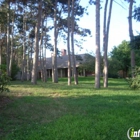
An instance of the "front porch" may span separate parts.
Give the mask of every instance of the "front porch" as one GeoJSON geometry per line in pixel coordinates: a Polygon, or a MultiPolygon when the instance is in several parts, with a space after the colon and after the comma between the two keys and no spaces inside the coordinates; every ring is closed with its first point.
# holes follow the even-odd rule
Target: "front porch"
{"type": "MultiPolygon", "coordinates": [[[[68,77],[68,68],[58,68],[58,77],[68,77]]],[[[86,72],[87,71],[83,70],[79,72],[77,67],[76,70],[78,74],[78,76],[86,76],[86,72]]],[[[50,78],[52,77],[52,69],[47,69],[47,77],[50,78]]],[[[71,75],[73,78],[73,70],[71,70],[71,75]]]]}

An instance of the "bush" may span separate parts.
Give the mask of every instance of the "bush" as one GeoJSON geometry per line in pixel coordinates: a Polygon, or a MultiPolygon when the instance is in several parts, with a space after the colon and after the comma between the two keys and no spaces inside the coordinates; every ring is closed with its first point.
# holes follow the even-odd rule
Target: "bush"
{"type": "Polygon", "coordinates": [[[19,68],[15,62],[13,62],[12,67],[11,76],[11,80],[16,80],[16,76],[20,69],[19,68]]]}
{"type": "Polygon", "coordinates": [[[10,90],[6,87],[9,81],[10,81],[10,77],[6,74],[6,66],[4,65],[0,65],[0,93],[2,93],[4,91],[8,91],[10,90]]]}
{"type": "Polygon", "coordinates": [[[140,67],[135,67],[134,70],[134,78],[128,78],[127,80],[131,89],[139,89],[140,87],[140,67]]]}

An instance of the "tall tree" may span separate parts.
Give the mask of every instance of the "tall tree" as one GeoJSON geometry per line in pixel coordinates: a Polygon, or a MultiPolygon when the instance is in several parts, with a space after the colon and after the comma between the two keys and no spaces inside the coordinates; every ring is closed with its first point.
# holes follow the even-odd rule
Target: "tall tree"
{"type": "Polygon", "coordinates": [[[6,53],[7,54],[6,57],[6,61],[7,71],[7,75],[9,75],[9,58],[10,60],[9,56],[9,52],[10,40],[10,1],[8,0],[7,3],[7,40],[6,53]]]}
{"type": "Polygon", "coordinates": [[[13,62],[13,49],[14,45],[13,47],[14,43],[14,22],[15,12],[14,10],[12,17],[12,21],[11,34],[11,43],[10,47],[11,45],[10,50],[10,54],[9,67],[9,76],[11,77],[12,66],[13,62]]]}
{"type": "Polygon", "coordinates": [[[100,88],[100,71],[101,73],[100,68],[100,58],[101,60],[100,51],[100,0],[96,0],[96,34],[95,32],[96,40],[96,46],[94,47],[96,47],[95,62],[95,88],[100,88]]]}
{"type": "MultiPolygon", "coordinates": [[[[43,82],[47,82],[47,75],[46,62],[46,51],[48,40],[48,35],[46,33],[46,37],[43,39],[45,39],[44,44],[44,51],[43,64],[43,71],[44,75],[43,78],[43,82]]],[[[48,21],[46,19],[46,25],[45,32],[47,33],[48,28],[47,27],[47,23],[48,21]]]]}
{"type": "Polygon", "coordinates": [[[25,78],[25,66],[26,62],[25,64],[26,59],[25,61],[26,57],[26,54],[25,56],[26,50],[26,19],[27,19],[25,11],[26,7],[26,5],[24,5],[23,12],[23,31],[22,29],[23,35],[23,40],[22,51],[23,49],[22,56],[22,61],[21,72],[22,70],[21,81],[23,82],[25,78]]]}
{"type": "MultiPolygon", "coordinates": [[[[29,48],[31,47],[28,47],[27,50],[27,81],[31,80],[30,79],[30,52],[29,48]]],[[[31,36],[28,36],[28,45],[31,46],[31,45],[29,37],[31,36]]]]}
{"type": "Polygon", "coordinates": [[[75,21],[74,18],[75,20],[74,15],[74,0],[72,0],[72,7],[71,12],[72,10],[71,19],[71,40],[72,54],[73,68],[73,72],[75,85],[79,84],[78,83],[78,80],[76,68],[76,64],[75,60],[76,62],[75,58],[74,45],[74,25],[75,21]]]}
{"type": "Polygon", "coordinates": [[[43,41],[44,31],[44,27],[43,29],[44,25],[44,22],[45,18],[44,13],[42,13],[41,24],[41,30],[40,35],[39,48],[39,52],[40,56],[39,59],[40,57],[39,62],[40,66],[39,66],[41,74],[41,80],[43,81],[44,74],[43,67],[44,64],[42,63],[44,62],[43,59],[43,45],[44,39],[43,41]]]}
{"type": "Polygon", "coordinates": [[[53,58],[52,61],[52,73],[53,71],[52,79],[54,83],[57,83],[58,82],[58,78],[57,63],[57,0],[55,0],[54,9],[54,50],[52,58],[53,58]]]}
{"type": "Polygon", "coordinates": [[[33,62],[32,77],[32,81],[30,81],[34,84],[37,84],[37,79],[38,65],[38,60],[39,46],[39,32],[41,21],[42,7],[42,0],[39,1],[38,11],[37,20],[35,30],[35,49],[33,62]]]}
{"type": "MultiPolygon", "coordinates": [[[[134,0],[129,0],[129,14],[128,18],[129,30],[130,41],[131,43],[134,37],[133,32],[132,19],[132,13],[134,0]]],[[[134,73],[135,61],[135,53],[133,45],[131,45],[131,65],[132,77],[134,77],[134,73]]]]}
{"type": "Polygon", "coordinates": [[[70,6],[71,0],[68,0],[68,11],[67,24],[68,29],[67,36],[67,43],[68,57],[68,85],[71,85],[71,61],[70,48],[70,6]]]}
{"type": "Polygon", "coordinates": [[[110,21],[111,17],[112,9],[113,0],[110,0],[110,4],[109,8],[108,19],[106,19],[107,15],[108,0],[106,0],[105,4],[104,13],[104,17],[103,32],[103,37],[104,35],[103,40],[103,50],[104,52],[103,57],[104,67],[103,71],[104,81],[104,87],[108,87],[108,55],[107,57],[108,47],[109,33],[110,21]]]}

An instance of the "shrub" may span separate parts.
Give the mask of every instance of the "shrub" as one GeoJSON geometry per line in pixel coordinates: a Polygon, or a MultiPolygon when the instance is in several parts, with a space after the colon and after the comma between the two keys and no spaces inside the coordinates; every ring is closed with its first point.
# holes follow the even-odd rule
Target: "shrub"
{"type": "Polygon", "coordinates": [[[135,67],[134,70],[134,78],[128,78],[127,80],[131,89],[139,89],[140,87],[140,67],[135,67]]]}
{"type": "Polygon", "coordinates": [[[6,66],[4,65],[0,65],[0,93],[2,93],[4,91],[8,91],[10,90],[6,87],[9,81],[10,81],[10,77],[6,74],[6,66]]]}
{"type": "Polygon", "coordinates": [[[15,62],[13,62],[12,67],[11,76],[11,80],[16,80],[16,76],[20,69],[19,68],[15,62]]]}

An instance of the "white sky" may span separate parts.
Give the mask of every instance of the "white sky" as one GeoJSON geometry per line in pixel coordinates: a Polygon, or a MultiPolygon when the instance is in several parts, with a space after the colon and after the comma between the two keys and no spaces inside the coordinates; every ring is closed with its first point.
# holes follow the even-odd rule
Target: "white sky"
{"type": "MultiPolygon", "coordinates": [[[[128,6],[129,6],[127,2],[122,2],[125,0],[115,0],[122,5],[123,5],[124,8],[123,8],[114,2],[113,3],[112,13],[110,25],[109,42],[108,47],[108,51],[110,52],[114,46],[118,46],[124,40],[129,40],[128,23],[128,18],[127,20],[128,14],[128,6]]],[[[81,27],[90,29],[92,34],[92,37],[85,37],[84,40],[87,40],[82,44],[83,49],[81,50],[75,46],[75,53],[78,54],[85,53],[87,49],[88,52],[95,52],[94,45],[95,47],[95,7],[96,6],[92,5],[88,7],[88,11],[89,15],[83,15],[85,16],[81,18],[79,22],[79,26],[81,27]]],[[[138,35],[137,34],[136,30],[140,32],[140,22],[135,22],[137,21],[133,20],[133,29],[134,35],[138,35]]],[[[102,30],[103,24],[103,16],[104,8],[102,8],[101,11],[101,52],[102,50],[102,40],[103,40],[102,36],[103,28],[102,30]]],[[[62,40],[58,45],[58,47],[60,50],[64,48],[65,49],[67,49],[67,45],[62,43],[64,42],[62,40]]],[[[88,0],[81,0],[80,4],[86,7],[88,4],[88,0]]],[[[140,0],[136,0],[136,4],[133,5],[140,5],[140,0]]],[[[104,5],[105,4],[101,3],[101,6],[104,7],[104,5]]],[[[48,55],[50,54],[48,50],[48,55]]]]}

